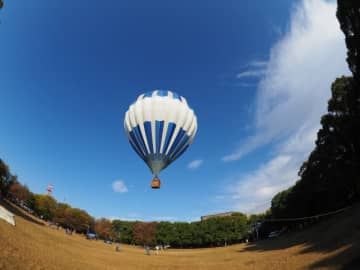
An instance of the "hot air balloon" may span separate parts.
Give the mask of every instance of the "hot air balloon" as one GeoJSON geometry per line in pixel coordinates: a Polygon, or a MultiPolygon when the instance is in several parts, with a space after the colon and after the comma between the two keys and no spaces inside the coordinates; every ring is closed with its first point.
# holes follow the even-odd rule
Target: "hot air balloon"
{"type": "Polygon", "coordinates": [[[189,107],[185,98],[171,91],[165,90],[156,90],[145,94],[141,94],[134,103],[130,105],[128,110],[125,115],[124,126],[129,142],[137,154],[143,159],[150,169],[154,177],[151,183],[151,188],[160,188],[160,184],[159,173],[186,151],[193,140],[197,130],[197,119],[193,110],[189,107]]]}

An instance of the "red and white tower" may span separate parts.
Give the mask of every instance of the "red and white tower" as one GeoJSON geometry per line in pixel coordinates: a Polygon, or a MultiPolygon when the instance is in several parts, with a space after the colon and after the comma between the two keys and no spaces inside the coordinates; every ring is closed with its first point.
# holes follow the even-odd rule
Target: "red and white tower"
{"type": "Polygon", "coordinates": [[[53,190],[53,188],[52,184],[48,184],[47,189],[46,187],[47,195],[51,195],[53,190]]]}

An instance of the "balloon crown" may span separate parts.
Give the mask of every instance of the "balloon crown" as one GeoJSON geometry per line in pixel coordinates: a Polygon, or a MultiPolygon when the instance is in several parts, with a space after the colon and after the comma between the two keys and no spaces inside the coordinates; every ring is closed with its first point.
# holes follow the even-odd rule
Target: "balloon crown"
{"type": "Polygon", "coordinates": [[[144,98],[157,96],[162,97],[170,97],[182,101],[183,97],[176,93],[169,90],[158,90],[158,89],[156,90],[147,92],[144,94],[139,96],[139,99],[141,96],[144,100],[144,98]]]}

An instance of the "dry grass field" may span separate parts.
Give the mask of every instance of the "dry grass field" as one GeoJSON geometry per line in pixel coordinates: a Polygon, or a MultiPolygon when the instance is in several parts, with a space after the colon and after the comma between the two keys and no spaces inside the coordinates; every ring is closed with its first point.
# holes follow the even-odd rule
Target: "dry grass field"
{"type": "Polygon", "coordinates": [[[147,256],[142,248],[131,246],[121,245],[121,252],[115,252],[115,246],[98,241],[88,241],[81,235],[66,235],[64,231],[51,228],[41,221],[26,215],[18,210],[6,205],[8,209],[16,214],[16,228],[0,219],[0,269],[90,269],[127,269],[131,270],[142,269],[174,269],[195,270],[206,269],[221,270],[246,269],[360,269],[360,207],[356,206],[345,212],[311,227],[304,231],[288,234],[273,240],[266,240],[255,243],[235,245],[228,247],[188,250],[166,250],[157,255],[153,252],[151,256],[147,256]]]}

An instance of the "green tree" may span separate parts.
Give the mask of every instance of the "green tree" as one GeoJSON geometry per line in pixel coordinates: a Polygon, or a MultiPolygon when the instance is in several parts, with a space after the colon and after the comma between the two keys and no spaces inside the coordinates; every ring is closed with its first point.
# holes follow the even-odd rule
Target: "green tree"
{"type": "Polygon", "coordinates": [[[66,214],[66,210],[69,208],[71,208],[70,205],[63,203],[57,203],[56,207],[53,214],[53,222],[57,223],[63,227],[69,227],[67,223],[66,214]]]}
{"type": "Polygon", "coordinates": [[[172,242],[173,234],[174,227],[172,223],[168,222],[159,222],[156,227],[156,242],[159,244],[168,245],[172,242]]]}
{"type": "Polygon", "coordinates": [[[28,199],[25,202],[25,203],[30,209],[34,211],[35,207],[35,194],[30,191],[28,199]]]}
{"type": "Polygon", "coordinates": [[[184,247],[191,246],[192,242],[191,226],[189,223],[183,222],[176,222],[172,225],[174,226],[173,233],[173,237],[170,244],[171,246],[184,247]]]}
{"type": "Polygon", "coordinates": [[[0,161],[0,200],[2,196],[5,197],[9,194],[8,193],[10,187],[13,183],[17,182],[17,177],[12,175],[11,175],[9,167],[1,158],[0,161]]]}
{"type": "Polygon", "coordinates": [[[357,0],[338,0],[337,17],[339,21],[341,29],[345,35],[345,41],[348,49],[347,56],[348,54],[347,61],[350,69],[353,74],[355,80],[357,85],[359,85],[360,79],[360,2],[357,0]]]}
{"type": "Polygon", "coordinates": [[[87,233],[87,232],[91,227],[94,222],[93,218],[85,211],[81,209],[69,207],[65,209],[65,227],[73,229],[80,233],[87,233]]]}
{"type": "Polygon", "coordinates": [[[116,240],[122,243],[133,244],[134,242],[133,231],[133,227],[135,223],[136,222],[130,221],[125,221],[117,220],[113,220],[112,224],[112,228],[114,236],[116,240]]]}
{"type": "Polygon", "coordinates": [[[52,196],[39,194],[35,194],[34,197],[35,202],[34,203],[34,209],[33,209],[37,215],[41,216],[44,220],[52,220],[55,211],[57,206],[57,202],[56,201],[52,196]]]}

